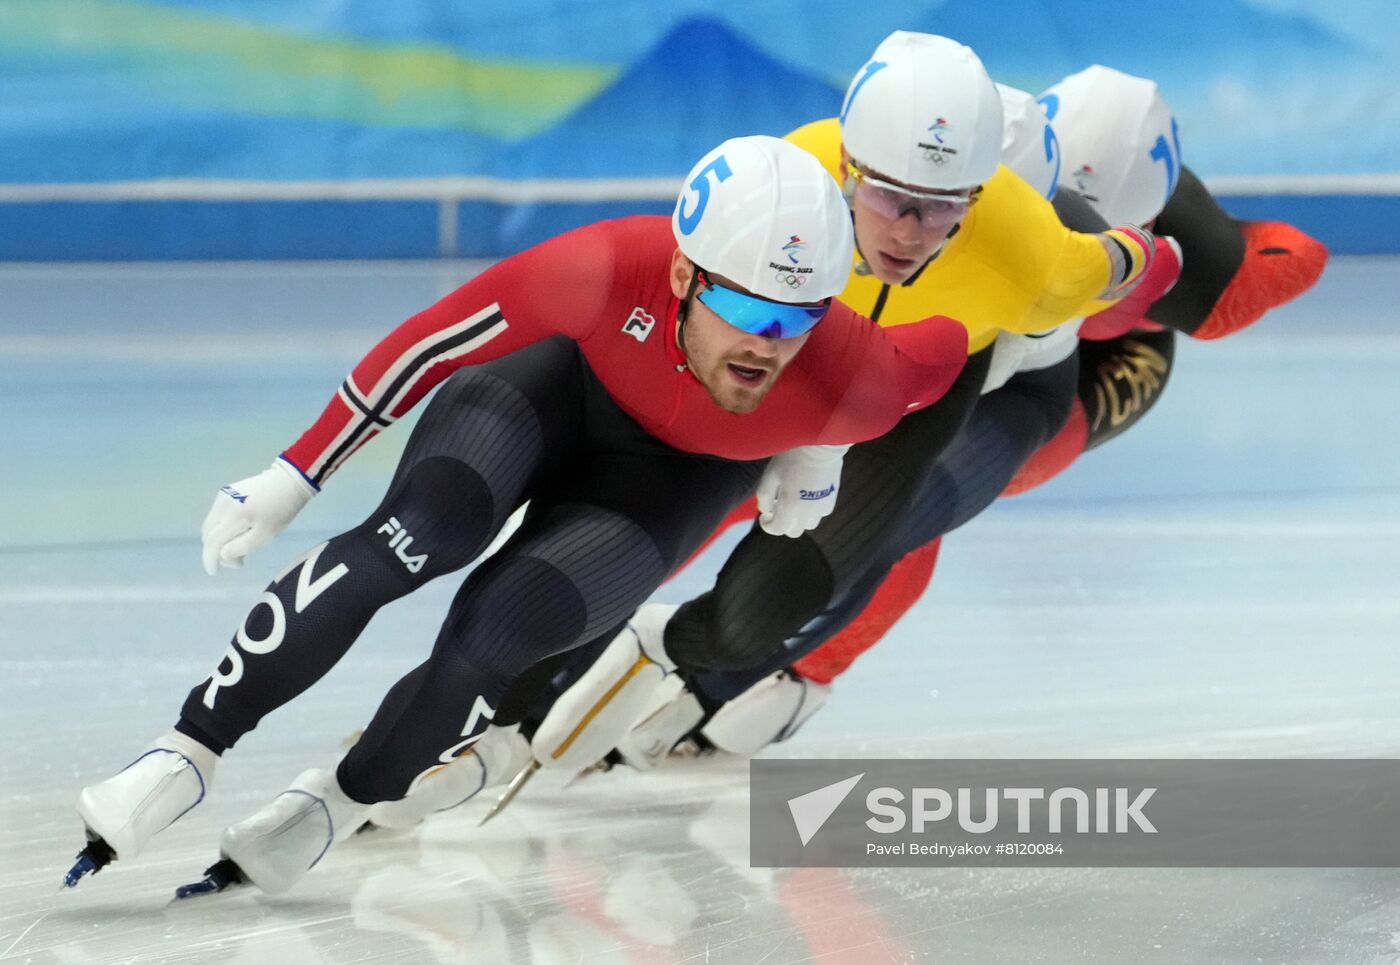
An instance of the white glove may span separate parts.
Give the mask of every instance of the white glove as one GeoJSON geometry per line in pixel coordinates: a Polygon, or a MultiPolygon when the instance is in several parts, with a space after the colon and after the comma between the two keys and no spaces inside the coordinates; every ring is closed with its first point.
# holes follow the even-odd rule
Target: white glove
{"type": "Polygon", "coordinates": [[[201,529],[204,569],[211,576],[216,575],[219,567],[239,568],[249,553],[270,541],[284,529],[317,491],[292,464],[279,457],[270,468],[254,476],[223,487],[216,496],[201,529]]]}
{"type": "Polygon", "coordinates": [[[796,537],[817,526],[821,520],[832,513],[835,507],[844,456],[850,447],[846,445],[814,445],[797,448],[772,457],[758,485],[756,493],[761,527],[769,534],[796,537]]]}

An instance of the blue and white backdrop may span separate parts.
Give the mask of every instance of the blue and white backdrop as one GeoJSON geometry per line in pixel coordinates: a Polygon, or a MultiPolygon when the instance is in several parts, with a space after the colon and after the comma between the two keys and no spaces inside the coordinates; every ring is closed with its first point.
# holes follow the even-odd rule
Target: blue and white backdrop
{"type": "Polygon", "coordinates": [[[1156,78],[1180,120],[1184,158],[1240,216],[1286,217],[1322,237],[1337,252],[1400,251],[1400,94],[1400,15],[1389,0],[1184,0],[1106,4],[1093,0],[894,0],[721,3],[717,0],[513,0],[509,4],[425,0],[0,0],[0,260],[499,256],[579,223],[626,212],[667,210],[681,174],[710,146],[735,133],[783,133],[803,122],[836,113],[847,80],[883,36],[897,27],[943,33],[973,45],[997,79],[1035,92],[1090,62],[1156,78]]]}

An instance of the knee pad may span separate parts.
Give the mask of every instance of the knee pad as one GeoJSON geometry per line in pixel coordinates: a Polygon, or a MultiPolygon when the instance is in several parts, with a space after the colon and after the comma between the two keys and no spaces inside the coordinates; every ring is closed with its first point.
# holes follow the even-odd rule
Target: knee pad
{"type": "Polygon", "coordinates": [[[481,672],[513,679],[543,660],[575,644],[586,627],[587,606],[575,583],[554,565],[533,557],[511,556],[506,558],[494,557],[472,573],[453,604],[432,660],[462,661],[481,672]]]}
{"type": "Polygon", "coordinates": [[[691,672],[748,670],[761,666],[784,650],[785,643],[829,605],[833,594],[831,570],[818,547],[808,538],[765,537],[759,545],[741,555],[738,550],[722,573],[715,589],[682,606],[667,626],[665,638],[666,653],[682,668],[691,672]]]}
{"type": "Polygon", "coordinates": [[[471,575],[454,602],[438,648],[458,652],[475,667],[515,677],[547,657],[587,642],[628,619],[664,579],[665,566],[650,536],[636,522],[619,513],[584,504],[563,504],[550,507],[522,528],[512,541],[471,575]]]}

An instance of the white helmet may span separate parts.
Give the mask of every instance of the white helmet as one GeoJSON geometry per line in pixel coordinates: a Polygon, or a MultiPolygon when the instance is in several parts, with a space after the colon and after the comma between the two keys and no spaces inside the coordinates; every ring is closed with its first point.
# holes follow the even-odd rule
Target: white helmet
{"type": "Polygon", "coordinates": [[[1043,93],[1040,100],[1054,126],[1064,156],[1059,183],[1080,192],[1109,223],[1147,224],[1160,213],[1178,182],[1180,170],[1180,149],[1176,121],[1154,82],[1097,64],[1067,77],[1043,93]]]}
{"type": "Polygon", "coordinates": [[[854,241],[849,209],[835,180],[812,154],[783,139],[756,135],[727,140],[704,156],[689,173],[673,214],[673,230],[681,251],[699,267],[723,276],[761,297],[791,303],[815,302],[839,294],[846,287],[852,264],[854,241]]]}
{"type": "Polygon", "coordinates": [[[1054,198],[1059,176],[1061,157],[1054,130],[1037,100],[1028,92],[998,83],[996,88],[1002,100],[1004,123],[1001,162],[1048,199],[1054,198]]]}
{"type": "Polygon", "coordinates": [[[991,177],[999,163],[1002,134],[1001,99],[979,58],[971,49],[946,37],[898,30],[885,39],[849,85],[841,113],[843,145],[854,160],[873,174],[921,188],[954,191],[975,187],[991,177]]]}

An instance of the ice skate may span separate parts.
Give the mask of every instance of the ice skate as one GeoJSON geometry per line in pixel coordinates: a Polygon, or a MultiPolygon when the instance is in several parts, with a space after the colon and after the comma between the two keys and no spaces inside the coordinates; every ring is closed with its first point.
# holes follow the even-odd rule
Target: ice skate
{"type": "Polygon", "coordinates": [[[646,713],[655,708],[654,693],[676,667],[664,650],[664,628],[678,607],[673,605],[651,604],[642,606],[582,677],[558,698],[531,739],[534,756],[542,766],[578,772],[606,757],[646,713]]]}
{"type": "MultiPolygon", "coordinates": [[[[677,745],[684,741],[699,727],[706,715],[699,701],[677,674],[671,674],[653,693],[650,703],[636,725],[619,741],[616,752],[603,759],[603,764],[613,760],[624,762],[637,771],[652,770],[668,757],[677,745]]],[[[596,765],[578,773],[580,778],[596,769],[596,765]]]]}
{"type": "Polygon", "coordinates": [[[332,844],[353,834],[368,817],[370,806],[349,799],[340,788],[332,771],[313,769],[302,773],[286,791],[248,818],[226,829],[221,839],[221,860],[209,869],[204,880],[178,889],[177,897],[183,898],[224,889],[231,884],[252,883],[268,894],[284,893],[321,859],[332,844]]]}
{"type": "Polygon", "coordinates": [[[140,853],[151,838],[202,801],[210,787],[219,757],[214,752],[190,738],[173,731],[150,745],[137,759],[113,777],[81,790],[77,810],[85,825],[88,842],[65,877],[65,885],[72,888],[84,875],[97,872],[115,858],[130,860],[140,853]]]}
{"type": "Polygon", "coordinates": [[[484,790],[505,785],[531,760],[530,744],[515,727],[506,728],[491,726],[477,743],[450,764],[429,773],[400,800],[379,803],[370,808],[369,819],[373,826],[398,829],[416,826],[431,814],[451,809],[467,802],[484,790]]]}

